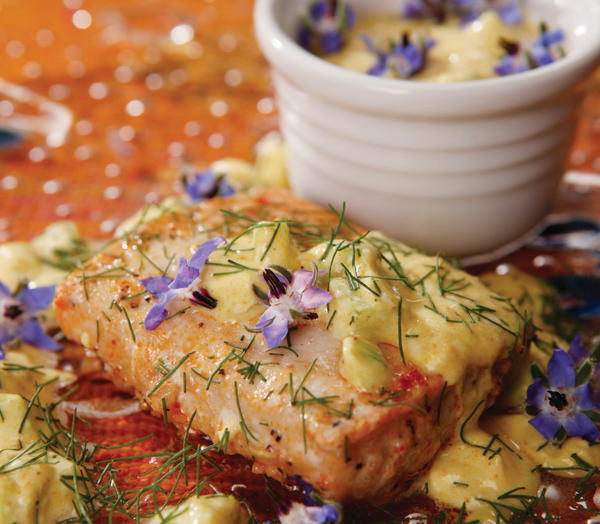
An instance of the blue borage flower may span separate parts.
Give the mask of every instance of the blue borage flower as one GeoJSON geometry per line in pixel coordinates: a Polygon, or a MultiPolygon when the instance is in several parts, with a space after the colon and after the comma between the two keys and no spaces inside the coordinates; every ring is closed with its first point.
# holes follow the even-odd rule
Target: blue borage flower
{"type": "Polygon", "coordinates": [[[60,345],[52,338],[46,334],[36,314],[49,307],[54,297],[55,286],[49,286],[34,288],[25,287],[13,295],[5,284],[0,283],[0,359],[4,358],[4,345],[16,340],[20,340],[26,343],[39,348],[54,351],[61,349],[60,345]]]}
{"type": "Polygon", "coordinates": [[[144,325],[148,331],[155,330],[169,315],[168,306],[170,302],[178,298],[187,298],[193,304],[213,309],[217,306],[217,300],[211,296],[205,288],[199,286],[198,280],[201,272],[211,254],[226,241],[223,237],[215,237],[202,244],[188,262],[184,257],[180,258],[178,270],[174,280],[167,276],[151,277],[141,280],[142,285],[158,300],[152,307],[145,318],[144,325]]]}
{"type": "Polygon", "coordinates": [[[561,29],[549,30],[545,23],[540,23],[539,38],[532,42],[523,44],[513,41],[506,40],[501,38],[500,43],[505,52],[504,56],[494,69],[497,74],[501,76],[505,76],[520,73],[548,65],[565,56],[565,52],[561,45],[564,40],[564,33],[561,29]]]}
{"type": "Polygon", "coordinates": [[[590,381],[595,367],[584,354],[580,339],[576,338],[571,345],[569,352],[559,349],[555,349],[547,367],[547,377],[537,365],[532,366],[534,381],[527,389],[526,412],[535,417],[528,422],[548,440],[556,439],[560,441],[567,437],[581,437],[591,442],[596,442],[600,437],[596,422],[600,422],[599,404],[594,400],[590,381]]]}
{"type": "Polygon", "coordinates": [[[389,43],[389,51],[381,50],[368,35],[361,35],[362,39],[369,50],[376,55],[376,63],[366,72],[370,75],[377,76],[381,76],[389,72],[396,77],[405,79],[410,77],[423,70],[425,66],[428,52],[435,44],[434,40],[417,35],[412,37],[406,32],[401,35],[397,42],[393,41],[389,43]]]}
{"type": "Polygon", "coordinates": [[[592,399],[597,408],[600,407],[600,346],[593,352],[589,350],[583,343],[583,337],[579,334],[572,341],[568,352],[578,369],[582,369],[591,368],[591,374],[588,382],[590,387],[592,399]]]}
{"type": "Polygon", "coordinates": [[[333,297],[329,292],[314,285],[318,276],[318,271],[315,267],[314,271],[298,270],[292,274],[286,269],[280,266],[271,266],[263,271],[262,277],[269,289],[268,295],[259,288],[253,285],[254,292],[263,302],[269,306],[261,316],[252,330],[262,331],[269,347],[273,348],[278,346],[288,334],[289,326],[298,319],[317,319],[317,313],[310,311],[330,302],[333,297]]]}
{"type": "Polygon", "coordinates": [[[298,35],[298,43],[306,49],[316,51],[326,55],[334,53],[340,50],[344,43],[344,31],[354,26],[356,21],[355,11],[342,0],[320,0],[312,2],[306,15],[302,18],[301,25],[298,35]]]}
{"type": "Polygon", "coordinates": [[[218,175],[211,168],[204,171],[195,173],[192,175],[183,178],[184,189],[193,203],[199,202],[219,196],[224,197],[229,196],[235,193],[234,189],[227,181],[224,175],[218,175]]]}
{"type": "Polygon", "coordinates": [[[449,15],[454,15],[459,16],[463,24],[476,20],[480,15],[486,11],[495,11],[507,25],[515,25],[520,24],[523,20],[523,16],[520,0],[407,0],[404,6],[402,14],[406,18],[414,19],[427,18],[433,18],[438,23],[443,23],[449,15]]]}
{"type": "MultiPolygon", "coordinates": [[[[284,513],[278,517],[281,524],[337,524],[341,522],[342,516],[342,512],[339,505],[322,499],[315,491],[313,487],[301,479],[301,477],[295,476],[294,479],[298,485],[302,488],[304,496],[303,503],[295,502],[284,508],[284,513]]],[[[263,524],[271,524],[269,521],[263,524]]]]}

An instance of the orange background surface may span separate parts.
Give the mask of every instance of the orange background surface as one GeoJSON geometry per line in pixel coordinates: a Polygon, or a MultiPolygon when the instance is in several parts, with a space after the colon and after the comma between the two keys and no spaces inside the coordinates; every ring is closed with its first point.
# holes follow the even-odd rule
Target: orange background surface
{"type": "MultiPolygon", "coordinates": [[[[276,109],[266,63],[260,55],[252,34],[252,0],[0,0],[0,77],[26,87],[68,107],[74,113],[74,124],[66,145],[50,149],[39,136],[30,136],[18,150],[0,151],[0,241],[29,238],[57,219],[75,219],[87,237],[110,236],[117,223],[147,202],[153,202],[179,189],[180,170],[187,163],[203,167],[221,157],[231,156],[252,159],[255,141],[277,126],[276,109]],[[187,23],[194,31],[194,39],[186,45],[175,45],[169,37],[172,27],[187,23]],[[90,27],[79,29],[73,24],[75,20],[91,21],[90,27]],[[139,115],[130,108],[144,108],[139,115]]],[[[152,433],[156,436],[135,446],[99,455],[96,460],[128,455],[178,449],[181,444],[173,427],[144,412],[127,417],[106,419],[78,428],[87,439],[109,446],[131,441],[152,433]]],[[[571,156],[571,169],[600,173],[600,75],[596,77],[580,115],[577,137],[571,156]]],[[[235,493],[263,511],[258,517],[272,518],[275,510],[266,495],[264,478],[251,474],[247,459],[213,455],[223,470],[212,482],[222,491],[235,493]]],[[[526,249],[510,258],[520,266],[541,275],[569,270],[576,273],[594,272],[596,263],[583,252],[549,255],[526,249]]],[[[588,212],[600,217],[600,188],[564,186],[556,209],[588,212]]],[[[82,377],[77,397],[100,402],[125,396],[99,374],[82,377]]],[[[133,489],[149,483],[142,473],[151,470],[148,459],[123,463],[118,474],[120,486],[133,489]]],[[[174,502],[194,488],[187,482],[177,488],[174,502]]],[[[271,488],[281,493],[282,488],[274,484],[271,488]]]]}
{"type": "MultiPolygon", "coordinates": [[[[109,236],[116,224],[146,202],[156,200],[177,188],[180,167],[187,162],[202,167],[219,158],[233,156],[251,159],[255,142],[268,131],[276,128],[276,108],[270,86],[268,69],[254,41],[252,26],[252,0],[57,0],[40,2],[32,0],[0,0],[0,76],[67,106],[74,114],[74,124],[67,143],[59,148],[47,148],[41,137],[32,136],[20,149],[0,153],[0,240],[28,238],[40,231],[48,223],[65,217],[77,220],[86,236],[109,236]],[[186,23],[194,29],[193,42],[176,46],[169,37],[172,27],[186,23]],[[144,112],[137,117],[127,113],[130,101],[141,101],[144,112]],[[81,30],[74,25],[77,17],[85,19],[91,15],[91,26],[81,30]]],[[[576,143],[571,158],[571,168],[600,173],[600,76],[596,76],[591,95],[582,109],[576,143]]],[[[588,210],[600,216],[600,199],[595,191],[579,190],[562,197],[560,209],[588,210]]]]}

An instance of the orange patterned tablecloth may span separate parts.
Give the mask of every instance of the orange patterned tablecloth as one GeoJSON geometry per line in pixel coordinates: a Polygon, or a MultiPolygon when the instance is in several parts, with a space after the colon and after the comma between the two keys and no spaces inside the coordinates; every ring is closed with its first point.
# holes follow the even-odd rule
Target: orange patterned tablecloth
{"type": "MultiPolygon", "coordinates": [[[[52,149],[35,135],[16,151],[0,152],[0,240],[31,237],[51,221],[69,216],[81,225],[85,235],[108,236],[117,222],[144,203],[169,193],[178,177],[178,169],[185,161],[204,165],[223,156],[252,157],[252,145],[268,131],[276,127],[275,103],[272,97],[266,63],[260,55],[252,35],[252,0],[65,0],[45,3],[31,0],[0,0],[0,76],[68,107],[74,113],[74,124],[66,145],[52,149]]],[[[600,75],[582,111],[577,139],[572,156],[573,169],[600,172],[600,75]]],[[[577,200],[563,199],[561,206],[590,209],[600,216],[599,199],[582,198],[581,191],[577,200]]],[[[8,108],[0,105],[0,120],[8,108]]]]}
{"type": "MultiPolygon", "coordinates": [[[[66,106],[75,116],[66,144],[51,148],[41,136],[30,136],[19,148],[0,152],[0,241],[30,238],[56,219],[76,219],[86,237],[110,236],[117,223],[147,202],[156,201],[173,191],[183,164],[192,163],[203,166],[228,155],[251,159],[255,142],[267,132],[276,128],[276,108],[270,87],[268,69],[254,42],[251,16],[253,0],[64,0],[58,1],[0,0],[0,76],[66,106]]],[[[131,453],[178,447],[174,431],[149,415],[141,414],[126,419],[99,423],[81,432],[107,445],[130,441],[153,432],[158,436],[127,450],[131,453]]],[[[581,112],[576,140],[571,154],[571,170],[600,173],[600,73],[581,112]]],[[[260,502],[255,507],[267,508],[260,501],[265,494],[262,478],[250,474],[248,462],[242,459],[221,457],[226,473],[220,489],[234,491],[235,479],[243,478],[247,488],[243,498],[260,502]]],[[[542,275],[568,268],[580,274],[592,270],[584,253],[558,257],[549,266],[531,250],[525,250],[510,259],[542,275]]],[[[600,217],[600,187],[565,185],[556,209],[588,212],[600,217]]],[[[109,382],[91,377],[78,393],[87,399],[121,396],[109,382]]],[[[121,468],[123,485],[132,486],[140,482],[139,474],[146,466],[141,462],[121,468]]],[[[0,120],[13,110],[0,97],[0,120]]],[[[183,486],[173,501],[190,489],[183,486]]]]}

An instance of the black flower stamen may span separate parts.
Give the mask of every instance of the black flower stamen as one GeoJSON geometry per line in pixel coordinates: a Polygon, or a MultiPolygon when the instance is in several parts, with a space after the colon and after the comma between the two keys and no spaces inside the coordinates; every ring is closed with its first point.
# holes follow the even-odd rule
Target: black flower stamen
{"type": "Polygon", "coordinates": [[[286,294],[287,289],[287,285],[282,282],[278,277],[272,269],[266,268],[263,273],[263,277],[269,289],[270,293],[273,297],[278,298],[286,294]]]}
{"type": "Polygon", "coordinates": [[[6,306],[4,312],[4,317],[14,320],[24,313],[24,311],[21,306],[17,304],[13,304],[13,305],[6,306]]]}
{"type": "Polygon", "coordinates": [[[520,46],[518,42],[508,40],[500,36],[499,42],[500,46],[508,55],[513,56],[517,55],[520,49],[520,46]]]}
{"type": "Polygon", "coordinates": [[[204,288],[200,288],[193,292],[190,300],[195,304],[205,307],[209,309],[214,309],[217,305],[217,299],[211,296],[209,292],[204,288]]]}
{"type": "Polygon", "coordinates": [[[548,398],[548,403],[553,407],[559,411],[561,411],[567,407],[569,403],[565,394],[557,391],[552,390],[548,390],[549,400],[548,398]]]}

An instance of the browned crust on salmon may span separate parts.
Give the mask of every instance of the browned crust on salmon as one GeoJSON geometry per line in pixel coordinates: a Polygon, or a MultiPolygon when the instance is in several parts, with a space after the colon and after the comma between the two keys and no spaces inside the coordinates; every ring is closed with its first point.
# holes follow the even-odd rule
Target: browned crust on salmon
{"type": "MultiPolygon", "coordinates": [[[[278,364],[261,368],[264,379],[252,383],[240,374],[241,360],[230,353],[241,353],[244,362],[263,360],[267,349],[260,336],[242,353],[251,336],[239,321],[217,321],[206,309],[192,308],[162,324],[156,331],[146,331],[141,324],[153,301],[150,297],[129,298],[143,291],[139,279],[157,274],[148,264],[130,266],[132,251],[158,252],[160,244],[182,256],[188,256],[199,231],[234,235],[249,225],[235,216],[239,214],[258,220],[288,219],[302,223],[302,242],[309,246],[318,237],[328,237],[340,218],[283,190],[263,189],[225,199],[216,199],[192,208],[188,214],[169,213],[110,246],[73,274],[58,289],[55,303],[58,322],[68,338],[90,344],[105,363],[112,379],[128,386],[157,413],[164,413],[175,424],[206,434],[216,442],[229,430],[227,453],[238,453],[254,460],[254,470],[281,480],[297,474],[321,490],[324,496],[341,501],[370,498],[386,502],[406,493],[455,430],[462,408],[459,393],[439,376],[426,376],[413,367],[395,363],[395,378],[410,385],[394,399],[391,407],[376,405],[377,395],[357,392],[337,371],[341,343],[330,334],[321,319],[299,326],[292,336],[298,340],[298,357],[268,356],[278,364]]],[[[351,236],[356,233],[343,226],[339,235],[351,236]]]]}

